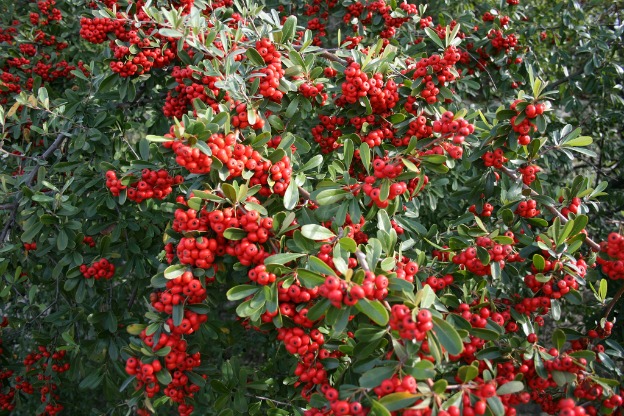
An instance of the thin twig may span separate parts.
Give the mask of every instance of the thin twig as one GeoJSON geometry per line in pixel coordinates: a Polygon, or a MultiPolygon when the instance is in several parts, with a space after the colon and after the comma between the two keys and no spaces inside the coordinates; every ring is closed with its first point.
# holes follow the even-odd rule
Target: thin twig
{"type": "Polygon", "coordinates": [[[131,293],[127,306],[127,310],[131,310],[132,307],[135,301],[138,289],[138,285],[135,285],[131,293]]]}

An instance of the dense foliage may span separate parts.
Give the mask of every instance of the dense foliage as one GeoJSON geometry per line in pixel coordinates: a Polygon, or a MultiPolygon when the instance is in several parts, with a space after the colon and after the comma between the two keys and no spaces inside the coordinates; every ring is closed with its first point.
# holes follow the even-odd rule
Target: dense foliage
{"type": "Polygon", "coordinates": [[[0,316],[0,414],[363,415],[515,415],[528,403],[552,415],[623,414],[624,352],[621,320],[624,268],[622,138],[623,123],[621,2],[512,0],[483,2],[315,1],[188,0],[18,1],[0,3],[0,162],[0,316]]]}

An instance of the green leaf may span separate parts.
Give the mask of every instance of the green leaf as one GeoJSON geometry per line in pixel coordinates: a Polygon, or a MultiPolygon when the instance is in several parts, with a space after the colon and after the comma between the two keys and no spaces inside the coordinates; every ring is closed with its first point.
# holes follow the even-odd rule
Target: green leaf
{"type": "Polygon", "coordinates": [[[395,411],[406,408],[414,404],[417,399],[418,399],[419,395],[406,392],[400,392],[396,393],[392,393],[383,397],[378,401],[389,411],[395,411]]]}
{"type": "MultiPolygon", "coordinates": [[[[159,30],[159,34],[165,37],[176,38],[180,38],[184,35],[182,33],[170,28],[162,28],[160,29],[159,30]]],[[[165,384],[169,384],[167,383],[162,383],[165,384]]]]}
{"type": "Polygon", "coordinates": [[[297,23],[297,17],[290,15],[286,20],[283,25],[282,32],[282,37],[281,42],[285,44],[292,40],[294,36],[297,23]]]}
{"type": "Polygon", "coordinates": [[[470,365],[465,365],[461,367],[460,367],[458,371],[458,375],[461,381],[465,383],[477,377],[479,373],[479,369],[474,366],[470,365]]]}
{"type": "Polygon", "coordinates": [[[458,355],[462,352],[464,348],[462,340],[455,328],[441,318],[433,316],[433,330],[444,348],[452,355],[458,355]]]}
{"type": "Polygon", "coordinates": [[[137,377],[133,375],[133,376],[126,378],[119,388],[119,392],[121,392],[127,388],[127,386],[131,384],[136,378],[137,377]]]}
{"type": "Polygon", "coordinates": [[[391,415],[390,411],[383,406],[380,402],[373,400],[372,399],[372,404],[371,411],[369,414],[372,416],[391,416],[391,415]]]}
{"type": "Polygon", "coordinates": [[[249,48],[248,48],[245,54],[255,66],[266,66],[266,63],[264,59],[255,48],[251,47],[249,48]]]}
{"type": "Polygon", "coordinates": [[[58,250],[63,251],[67,248],[69,240],[68,239],[67,233],[63,230],[61,230],[58,236],[56,241],[58,250]]]}
{"type": "Polygon", "coordinates": [[[533,257],[533,266],[539,271],[543,271],[545,267],[545,259],[541,255],[536,253],[533,257]]]}
{"type": "Polygon", "coordinates": [[[430,39],[438,46],[442,49],[444,49],[444,45],[442,41],[434,30],[428,27],[425,27],[425,32],[430,39]]]}
{"type": "Polygon", "coordinates": [[[496,392],[498,396],[503,395],[515,393],[522,391],[525,389],[524,383],[520,381],[510,381],[500,386],[496,392]]]}
{"type": "Polygon", "coordinates": [[[361,161],[366,171],[370,173],[371,162],[370,147],[367,142],[363,142],[360,146],[360,155],[361,161]]]}
{"type": "Polygon", "coordinates": [[[203,387],[206,383],[206,379],[205,379],[200,375],[194,372],[186,371],[185,373],[187,376],[190,382],[200,387],[203,387]]]}
{"type": "Polygon", "coordinates": [[[280,265],[284,265],[305,255],[301,253],[282,253],[267,257],[264,262],[265,265],[273,264],[280,265]]]}
{"type": "Polygon", "coordinates": [[[260,290],[260,286],[252,285],[244,284],[246,285],[241,285],[235,286],[228,290],[226,295],[229,301],[234,301],[246,298],[249,296],[254,294],[260,290]]]}
{"type": "Polygon", "coordinates": [[[357,249],[357,243],[352,238],[348,237],[344,237],[339,240],[339,243],[342,249],[351,253],[355,253],[357,249]]]}
{"type": "Polygon", "coordinates": [[[179,304],[173,306],[172,314],[173,324],[176,327],[180,325],[184,317],[184,306],[183,304],[179,304]]]}
{"type": "Polygon", "coordinates": [[[165,137],[163,136],[151,135],[147,135],[146,138],[146,140],[153,142],[169,142],[174,140],[175,139],[165,137]]]}
{"type": "Polygon", "coordinates": [[[336,276],[336,275],[335,271],[324,262],[317,257],[313,256],[309,256],[308,263],[313,271],[328,275],[336,276]]]}
{"type": "Polygon", "coordinates": [[[593,143],[593,141],[592,137],[588,136],[579,136],[579,137],[569,140],[561,144],[562,147],[581,147],[588,146],[593,143]]]}
{"type": "Polygon", "coordinates": [[[303,236],[312,240],[320,241],[335,237],[335,234],[330,230],[325,227],[319,225],[313,224],[309,224],[301,227],[301,231],[303,236]]]}
{"type": "Polygon", "coordinates": [[[285,192],[283,200],[284,208],[288,210],[294,209],[297,204],[299,200],[299,192],[298,187],[295,181],[291,180],[285,192]]]}
{"type": "Polygon", "coordinates": [[[558,349],[556,350],[561,351],[566,340],[566,336],[564,332],[560,329],[557,329],[553,332],[552,337],[553,345],[558,349]]]}
{"type": "Polygon", "coordinates": [[[224,237],[229,240],[237,241],[247,237],[248,233],[245,231],[239,228],[229,228],[224,231],[224,237]]]}
{"type": "Polygon", "coordinates": [[[170,373],[166,368],[162,368],[157,374],[156,372],[156,376],[160,384],[167,386],[172,381],[172,377],[170,373]]]}
{"type": "Polygon", "coordinates": [[[87,390],[85,389],[91,390],[97,388],[101,383],[104,377],[102,373],[98,370],[96,370],[85,377],[79,384],[78,388],[82,390],[87,390]]]}
{"type": "Polygon", "coordinates": [[[325,278],[319,274],[310,271],[305,269],[299,268],[297,271],[297,276],[300,282],[307,288],[313,288],[319,286],[325,282],[325,278]]]}
{"type": "Polygon", "coordinates": [[[164,272],[164,277],[169,280],[174,279],[180,276],[185,272],[187,271],[187,266],[179,264],[180,265],[172,265],[166,268],[164,272]]]}
{"type": "Polygon", "coordinates": [[[396,368],[393,366],[385,366],[381,367],[377,367],[367,371],[360,377],[359,382],[360,387],[367,388],[373,388],[379,386],[383,381],[392,377],[396,372],[396,368]]]}
{"type": "Polygon", "coordinates": [[[363,313],[376,323],[379,325],[384,326],[388,324],[389,318],[389,314],[387,310],[379,300],[371,300],[364,298],[358,301],[355,306],[359,311],[363,313]]]}
{"type": "Polygon", "coordinates": [[[311,321],[315,321],[321,318],[327,311],[331,305],[331,303],[328,298],[323,298],[311,307],[308,311],[307,318],[311,320],[311,321]]]}
{"type": "Polygon", "coordinates": [[[322,155],[317,155],[309,159],[301,168],[301,172],[306,171],[315,168],[319,166],[323,163],[323,159],[322,155]]]}
{"type": "Polygon", "coordinates": [[[344,199],[350,192],[340,189],[329,189],[331,190],[326,190],[319,192],[316,196],[316,201],[320,207],[321,206],[332,205],[344,199]]]}
{"type": "Polygon", "coordinates": [[[504,406],[503,405],[499,397],[495,396],[494,397],[490,397],[487,399],[487,403],[489,408],[491,412],[494,416],[504,416],[505,412],[504,406]]]}

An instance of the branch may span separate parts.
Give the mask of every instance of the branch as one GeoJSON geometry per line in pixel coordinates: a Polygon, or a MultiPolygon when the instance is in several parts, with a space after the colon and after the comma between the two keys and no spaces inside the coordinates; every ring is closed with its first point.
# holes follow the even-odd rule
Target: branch
{"type": "MultiPolygon", "coordinates": [[[[21,191],[17,193],[13,208],[8,218],[0,235],[0,245],[4,246],[6,240],[11,228],[14,223],[16,218],[20,200],[22,196],[22,192],[21,191]]],[[[59,133],[56,139],[50,146],[38,159],[41,160],[46,160],[62,143],[65,139],[64,133],[59,133]]],[[[30,186],[37,176],[40,165],[38,164],[26,177],[24,181],[24,186],[30,186]]]]}
{"type": "Polygon", "coordinates": [[[16,203],[14,202],[11,203],[3,204],[0,205],[0,211],[5,210],[13,209],[15,207],[16,203]]]}
{"type": "Polygon", "coordinates": [[[622,296],[624,293],[624,285],[622,285],[610,302],[607,307],[604,314],[604,318],[607,319],[609,315],[612,311],[618,301],[622,296]]]}
{"type": "MultiPolygon", "coordinates": [[[[559,218],[563,224],[567,223],[568,219],[555,207],[551,205],[547,205],[543,204],[550,213],[554,216],[559,218]]],[[[518,176],[510,169],[502,165],[501,169],[506,175],[516,182],[520,180],[518,176]]],[[[598,251],[600,250],[600,245],[587,236],[585,237],[585,243],[589,245],[593,250],[598,251]]],[[[523,189],[531,190],[530,196],[539,196],[541,195],[527,185],[523,183],[523,189]]]]}
{"type": "Polygon", "coordinates": [[[565,77],[547,85],[546,90],[550,90],[555,88],[562,84],[567,82],[580,75],[584,73],[584,67],[583,67],[572,73],[566,77],[565,77]]]}
{"type": "Polygon", "coordinates": [[[310,200],[310,193],[302,187],[300,186],[298,186],[298,190],[300,195],[306,200],[310,200]]]}
{"type": "MultiPolygon", "coordinates": [[[[320,49],[320,56],[330,61],[336,62],[344,66],[348,65],[347,64],[347,61],[339,57],[330,51],[329,50],[320,48],[313,51],[311,52],[319,51],[320,49]]],[[[293,47],[296,51],[300,51],[303,47],[300,45],[293,45],[293,47]]]]}
{"type": "Polygon", "coordinates": [[[366,254],[359,250],[358,251],[357,249],[355,254],[359,264],[362,269],[367,272],[371,270],[370,269],[367,263],[366,258],[366,254]]]}

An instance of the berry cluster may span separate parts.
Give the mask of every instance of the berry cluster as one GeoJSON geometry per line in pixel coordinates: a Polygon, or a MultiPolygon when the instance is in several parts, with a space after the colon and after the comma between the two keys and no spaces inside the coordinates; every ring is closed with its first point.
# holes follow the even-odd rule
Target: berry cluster
{"type": "Polygon", "coordinates": [[[144,388],[147,397],[153,397],[156,393],[160,391],[160,386],[155,375],[163,369],[162,364],[158,358],[150,362],[143,362],[133,357],[131,357],[126,360],[125,372],[131,376],[135,376],[138,382],[137,385],[137,390],[144,388]]]}
{"type": "Polygon", "coordinates": [[[526,218],[532,218],[540,214],[540,210],[536,209],[537,207],[537,202],[531,199],[527,199],[529,200],[519,202],[515,211],[519,216],[526,218]]]}
{"type": "Polygon", "coordinates": [[[502,168],[502,167],[509,159],[504,156],[504,152],[502,148],[498,148],[493,151],[489,151],[482,155],[482,159],[486,167],[494,167],[498,169],[502,168]]]}
{"type": "Polygon", "coordinates": [[[474,132],[474,126],[461,117],[456,118],[452,112],[448,111],[442,114],[441,119],[433,122],[433,132],[440,134],[442,138],[447,138],[452,140],[454,144],[458,145],[462,144],[467,136],[474,132]]]}
{"type": "Polygon", "coordinates": [[[430,311],[426,309],[420,309],[416,314],[404,304],[396,304],[392,306],[389,324],[392,330],[398,331],[400,338],[408,340],[424,341],[427,335],[427,331],[433,329],[432,315],[430,311]]]}
{"type": "Polygon", "coordinates": [[[109,279],[113,277],[115,272],[115,266],[111,263],[105,258],[103,258],[98,261],[93,262],[90,266],[83,264],[79,268],[84,277],[88,279],[93,278],[97,280],[102,279],[109,279]]]}
{"type": "Polygon", "coordinates": [[[234,113],[231,118],[232,127],[242,129],[249,127],[256,130],[258,129],[262,129],[265,123],[264,119],[257,114],[256,110],[252,109],[248,109],[247,104],[236,101],[231,104],[230,109],[234,113]]]}
{"type": "Polygon", "coordinates": [[[516,111],[517,115],[513,116],[510,121],[513,129],[518,135],[518,144],[523,145],[528,145],[531,140],[529,133],[536,131],[536,125],[530,121],[545,112],[546,108],[545,104],[541,103],[533,104],[527,104],[527,102],[522,100],[516,100],[511,104],[510,109],[516,111]],[[519,117],[521,117],[521,121],[517,121],[519,117]]]}
{"type": "Polygon", "coordinates": [[[87,245],[92,248],[95,247],[96,244],[92,236],[85,236],[83,239],[83,244],[87,245]]]}
{"type": "Polygon", "coordinates": [[[326,154],[331,152],[339,147],[337,140],[342,134],[342,130],[338,127],[346,124],[346,119],[343,117],[319,115],[320,124],[312,128],[311,131],[315,142],[319,144],[322,153],[326,154]]]}
{"type": "Polygon", "coordinates": [[[469,247],[453,257],[452,262],[458,265],[461,265],[474,274],[479,276],[483,276],[491,274],[491,262],[498,262],[501,268],[505,266],[505,261],[513,261],[514,258],[512,245],[506,244],[498,244],[489,238],[485,237],[477,237],[476,242],[477,246],[484,248],[487,250],[490,261],[486,264],[477,256],[478,252],[477,248],[469,247]]]}
{"type": "Polygon", "coordinates": [[[132,180],[132,176],[129,177],[130,183],[128,187],[123,185],[122,181],[118,180],[115,172],[109,170],[106,174],[106,185],[114,196],[119,196],[121,190],[127,189],[127,198],[135,202],[140,203],[148,199],[154,198],[161,200],[167,197],[172,191],[172,185],[177,185],[183,182],[184,178],[180,175],[173,177],[164,169],[154,171],[146,168],[142,171],[141,180],[132,180]]]}
{"type": "Polygon", "coordinates": [[[387,198],[383,199],[381,192],[381,187],[376,187],[372,185],[375,183],[375,178],[371,176],[366,178],[364,185],[362,185],[362,189],[367,196],[371,199],[371,206],[373,203],[380,208],[386,208],[393,199],[405,193],[409,189],[405,182],[396,182],[390,185],[387,198]]]}
{"type": "MultiPolygon", "coordinates": [[[[168,92],[163,109],[164,115],[168,117],[175,117],[179,119],[191,108],[193,102],[196,98],[211,107],[215,112],[219,111],[217,99],[222,91],[214,85],[221,80],[220,77],[202,75],[198,72],[188,67],[184,68],[175,65],[171,74],[177,84],[174,89],[168,92]]],[[[226,93],[222,99],[226,100],[230,99],[226,93]]]]}
{"type": "Polygon", "coordinates": [[[600,253],[606,257],[599,256],[597,259],[598,264],[602,265],[602,271],[612,280],[624,279],[624,236],[614,232],[609,234],[608,239],[600,244],[601,248],[600,253]]]}
{"type": "MultiPolygon", "coordinates": [[[[318,258],[324,262],[330,267],[334,270],[337,271],[334,263],[332,254],[333,250],[333,246],[330,244],[323,244],[319,250],[318,258]]],[[[357,260],[351,256],[348,260],[347,264],[349,268],[355,268],[357,265],[357,260]]]]}
{"type": "Polygon", "coordinates": [[[79,35],[91,43],[100,44],[106,41],[109,33],[114,32],[121,27],[121,23],[122,22],[106,18],[94,18],[92,19],[84,17],[80,20],[81,27],[79,35]]]}
{"type": "MultiPolygon", "coordinates": [[[[429,120],[422,113],[409,123],[409,127],[405,137],[402,139],[397,138],[401,142],[394,140],[392,145],[399,146],[407,146],[412,136],[415,136],[418,140],[432,137],[433,133],[433,127],[429,125],[429,120]]],[[[409,96],[405,106],[408,112],[412,112],[417,116],[417,109],[410,105],[410,101],[412,101],[412,104],[416,103],[415,97],[409,96]],[[413,100],[410,100],[411,97],[413,100]]]]}
{"type": "MultiPolygon", "coordinates": [[[[262,264],[250,269],[248,273],[248,276],[250,280],[260,285],[268,285],[273,283],[276,279],[276,275],[267,271],[266,266],[262,264]]],[[[293,290],[299,286],[293,285],[292,284],[293,290]]]]}
{"type": "Polygon", "coordinates": [[[428,285],[436,292],[442,291],[443,290],[454,282],[454,278],[451,274],[447,274],[441,277],[430,276],[424,281],[422,283],[423,286],[428,285]]]}
{"type": "Polygon", "coordinates": [[[473,213],[475,215],[482,217],[491,217],[494,208],[492,204],[488,203],[485,203],[480,207],[480,211],[477,210],[477,206],[473,204],[469,208],[469,212],[473,213]]]}
{"type": "Polygon", "coordinates": [[[525,284],[535,293],[541,292],[546,297],[554,299],[558,299],[565,295],[572,289],[576,290],[580,287],[577,278],[584,278],[586,274],[588,266],[583,259],[579,259],[567,265],[576,271],[576,277],[566,271],[560,261],[553,261],[545,260],[543,269],[539,270],[533,265],[531,267],[533,273],[526,276],[524,280],[525,284]],[[550,273],[547,279],[545,273],[550,273]],[[536,273],[540,273],[539,277],[536,273]]]}
{"type": "Polygon", "coordinates": [[[417,387],[417,382],[413,376],[407,375],[400,379],[396,374],[389,379],[383,380],[379,386],[374,388],[375,394],[380,398],[388,395],[394,393],[399,393],[404,392],[413,394],[416,393],[417,387]]]}
{"type": "Polygon", "coordinates": [[[415,64],[407,68],[414,71],[413,78],[415,80],[421,79],[421,86],[420,96],[429,104],[433,104],[437,102],[440,91],[439,87],[444,87],[446,83],[455,81],[456,77],[454,66],[460,60],[461,55],[456,47],[452,46],[445,50],[444,55],[435,54],[421,59],[415,64]]]}
{"type": "Polygon", "coordinates": [[[196,174],[205,174],[209,172],[212,164],[212,158],[207,154],[203,152],[197,147],[193,147],[180,139],[184,134],[184,129],[175,125],[170,127],[170,132],[163,136],[172,139],[172,141],[163,142],[163,147],[172,149],[176,156],[176,163],[185,168],[191,173],[196,174]]]}
{"type": "MultiPolygon", "coordinates": [[[[359,401],[340,400],[340,395],[338,391],[327,383],[321,384],[321,392],[329,403],[329,411],[334,415],[342,415],[363,416],[367,414],[367,409],[365,409],[359,401]]],[[[311,409],[304,412],[304,416],[322,416],[326,414],[316,409],[311,409]]]]}
{"type": "Polygon", "coordinates": [[[217,252],[218,243],[216,239],[212,238],[209,238],[205,237],[185,237],[181,238],[176,248],[176,253],[181,264],[187,264],[204,269],[209,269],[214,265],[217,255],[216,250],[217,252]]]}
{"type": "Polygon", "coordinates": [[[203,302],[207,297],[205,288],[200,279],[194,277],[191,272],[187,271],[181,275],[173,279],[168,280],[166,284],[166,291],[160,292],[152,293],[150,297],[152,305],[156,311],[172,314],[174,305],[187,304],[194,304],[203,302]]]}
{"type": "Polygon", "coordinates": [[[60,390],[57,382],[53,381],[53,374],[58,375],[70,370],[70,364],[67,360],[65,349],[54,353],[47,346],[39,346],[36,352],[31,352],[24,358],[23,362],[26,373],[30,376],[36,375],[36,381],[29,382],[25,377],[16,377],[16,383],[20,383],[15,388],[27,394],[34,394],[34,388],[36,384],[39,389],[41,403],[45,403],[44,411],[39,415],[53,416],[59,414],[65,407],[61,404],[57,402],[60,400],[60,390]]]}
{"type": "MultiPolygon", "coordinates": [[[[490,39],[492,47],[499,52],[501,51],[508,52],[517,46],[518,42],[517,36],[513,33],[506,35],[500,30],[492,29],[488,34],[488,38],[490,39]]],[[[502,24],[502,17],[501,22],[502,24]]]]}
{"type": "Polygon", "coordinates": [[[37,248],[37,244],[36,242],[32,242],[30,243],[24,243],[23,245],[25,250],[28,251],[35,251],[37,248]]]}
{"type": "Polygon", "coordinates": [[[534,182],[537,178],[537,174],[541,169],[539,166],[535,165],[527,165],[527,166],[519,168],[518,170],[521,174],[523,183],[528,186],[529,185],[534,182]]]}
{"type": "Polygon", "coordinates": [[[278,51],[270,40],[266,38],[262,38],[255,43],[256,49],[267,65],[266,67],[255,71],[264,75],[260,79],[259,92],[262,96],[278,103],[282,101],[283,93],[279,89],[280,79],[283,78],[285,72],[282,67],[281,58],[281,53],[278,51]]]}
{"type": "Polygon", "coordinates": [[[327,276],[324,283],[319,288],[319,295],[328,299],[334,307],[341,308],[343,304],[349,306],[353,306],[361,299],[366,298],[372,300],[383,300],[388,294],[388,286],[389,282],[387,277],[383,275],[377,275],[369,271],[365,273],[364,279],[361,285],[353,282],[348,283],[344,280],[333,276],[327,276]]]}
{"type": "Polygon", "coordinates": [[[92,43],[103,43],[111,34],[113,39],[108,43],[114,59],[110,63],[111,70],[123,77],[127,77],[144,74],[155,68],[161,68],[168,65],[176,58],[175,39],[163,36],[159,33],[158,28],[151,20],[142,7],[135,7],[133,12],[128,14],[118,11],[114,19],[110,18],[82,18],[80,34],[83,38],[92,43]]]}
{"type": "MultiPolygon", "coordinates": [[[[561,210],[562,215],[566,216],[564,217],[569,217],[569,213],[577,214],[579,210],[579,208],[582,202],[580,198],[576,197],[574,197],[570,200],[570,204],[566,207],[564,206],[561,210]]],[[[564,199],[562,195],[559,199],[559,203],[563,203],[564,199]]]]}
{"type": "Polygon", "coordinates": [[[368,75],[360,69],[360,65],[354,62],[349,65],[345,71],[345,82],[343,82],[341,86],[342,94],[342,100],[347,103],[352,104],[356,103],[360,97],[365,97],[370,87],[368,75]]]}

